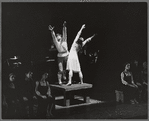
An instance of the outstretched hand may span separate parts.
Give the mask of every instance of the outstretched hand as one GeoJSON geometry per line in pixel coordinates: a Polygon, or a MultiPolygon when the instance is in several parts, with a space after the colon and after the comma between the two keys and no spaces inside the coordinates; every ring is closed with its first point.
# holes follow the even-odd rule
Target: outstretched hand
{"type": "Polygon", "coordinates": [[[66,26],[66,21],[64,21],[63,26],[66,26]]]}
{"type": "Polygon", "coordinates": [[[97,34],[92,35],[94,36],[89,37],[88,42],[92,41],[90,40],[97,34]]]}
{"type": "Polygon", "coordinates": [[[52,31],[54,28],[54,26],[53,28],[50,24],[48,27],[50,28],[48,29],[52,31]]]}
{"type": "Polygon", "coordinates": [[[85,24],[83,24],[82,27],[83,30],[85,28],[85,24]]]}
{"type": "Polygon", "coordinates": [[[91,35],[91,40],[94,36],[95,37],[96,34],[95,33],[92,37],[91,35]]]}

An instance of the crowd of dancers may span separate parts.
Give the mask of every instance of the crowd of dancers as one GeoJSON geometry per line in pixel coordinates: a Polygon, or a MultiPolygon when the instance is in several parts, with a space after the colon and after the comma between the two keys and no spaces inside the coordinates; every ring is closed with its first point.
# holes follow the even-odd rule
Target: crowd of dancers
{"type": "MultiPolygon", "coordinates": [[[[11,73],[8,75],[8,79],[7,83],[3,86],[2,99],[3,107],[2,112],[2,116],[4,116],[4,118],[8,118],[12,119],[19,118],[23,119],[24,118],[34,118],[36,117],[40,119],[40,118],[53,117],[54,107],[54,100],[52,94],[53,96],[50,86],[50,79],[48,79],[49,73],[45,72],[43,72],[40,79],[35,81],[32,77],[33,73],[30,69],[24,73],[24,77],[23,80],[25,81],[21,81],[21,85],[18,80],[16,82],[17,76],[15,73],[11,73]],[[38,101],[37,106],[37,112],[35,116],[34,105],[36,99],[38,101]]],[[[58,64],[58,71],[57,75],[58,79],[58,84],[62,86],[64,85],[67,86],[71,86],[72,84],[72,78],[74,73],[78,73],[80,81],[80,84],[83,84],[83,76],[78,56],[78,52],[86,45],[86,43],[90,42],[95,35],[95,34],[90,37],[86,39],[80,36],[84,28],[85,30],[85,25],[84,23],[78,32],[73,42],[69,51],[68,50],[67,39],[67,35],[66,20],[63,24],[63,27],[62,34],[55,34],[54,29],[55,28],[50,25],[48,27],[52,36],[53,42],[58,52],[57,56],[58,64]],[[66,71],[68,71],[68,80],[66,84],[62,83],[64,82],[62,81],[67,79],[66,75],[66,71]]],[[[132,104],[147,100],[147,62],[143,62],[141,69],[138,65],[138,61],[137,60],[133,63],[126,63],[124,67],[124,71],[121,74],[121,81],[123,86],[123,90],[132,104]]],[[[93,54],[97,55],[99,51],[93,54]]]]}

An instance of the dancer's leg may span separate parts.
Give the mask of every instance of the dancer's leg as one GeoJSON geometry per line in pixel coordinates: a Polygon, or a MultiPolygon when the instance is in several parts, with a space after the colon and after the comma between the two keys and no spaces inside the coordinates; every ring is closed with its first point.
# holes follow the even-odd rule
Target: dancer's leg
{"type": "Polygon", "coordinates": [[[53,117],[53,113],[52,115],[53,112],[51,112],[55,110],[53,110],[54,108],[54,98],[52,97],[48,97],[48,110],[47,111],[48,115],[53,117]]]}
{"type": "Polygon", "coordinates": [[[58,72],[57,76],[58,74],[58,83],[61,84],[62,84],[62,72],[58,72]]]}
{"type": "Polygon", "coordinates": [[[69,80],[67,84],[66,83],[67,86],[71,84],[72,84],[73,71],[71,69],[69,72],[69,80]]]}
{"type": "Polygon", "coordinates": [[[63,71],[62,58],[58,57],[58,70],[59,68],[58,73],[58,83],[61,84],[62,84],[62,77],[63,71]]]}
{"type": "Polygon", "coordinates": [[[64,57],[63,58],[63,79],[66,80],[66,66],[68,58],[68,56],[64,57]]]}
{"type": "Polygon", "coordinates": [[[81,71],[79,72],[79,76],[81,83],[82,85],[83,83],[83,75],[81,71]]]}

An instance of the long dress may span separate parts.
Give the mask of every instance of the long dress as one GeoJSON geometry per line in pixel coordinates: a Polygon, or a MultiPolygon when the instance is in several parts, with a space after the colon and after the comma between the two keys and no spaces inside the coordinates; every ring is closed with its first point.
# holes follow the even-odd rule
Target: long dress
{"type": "Polygon", "coordinates": [[[78,57],[77,51],[78,53],[79,49],[79,46],[75,41],[72,45],[71,49],[70,50],[69,56],[68,57],[67,66],[67,70],[71,70],[75,72],[80,72],[81,71],[80,64],[78,57]]]}

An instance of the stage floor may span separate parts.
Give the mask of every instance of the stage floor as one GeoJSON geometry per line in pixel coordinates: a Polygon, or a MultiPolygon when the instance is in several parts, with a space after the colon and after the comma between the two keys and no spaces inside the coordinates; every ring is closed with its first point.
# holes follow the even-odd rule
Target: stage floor
{"type": "Polygon", "coordinates": [[[54,119],[146,119],[148,118],[147,113],[148,115],[148,108],[147,110],[148,105],[146,103],[138,104],[133,104],[135,105],[129,104],[119,104],[117,105],[113,103],[107,102],[105,103],[99,103],[91,105],[87,105],[76,107],[71,108],[63,109],[56,110],[54,119]]]}

